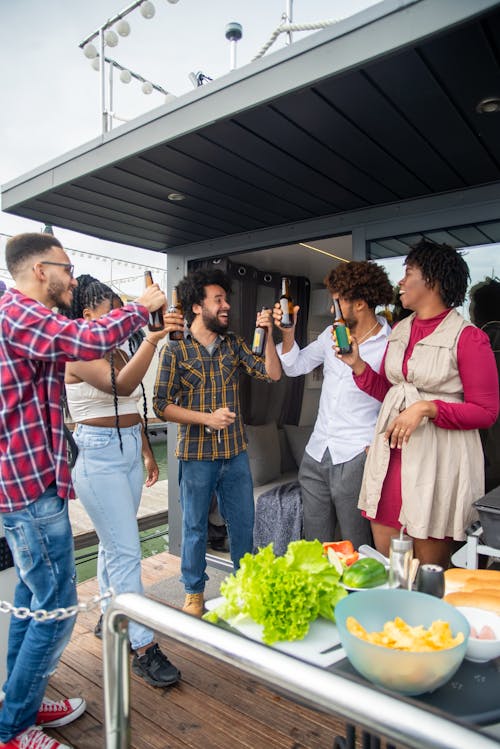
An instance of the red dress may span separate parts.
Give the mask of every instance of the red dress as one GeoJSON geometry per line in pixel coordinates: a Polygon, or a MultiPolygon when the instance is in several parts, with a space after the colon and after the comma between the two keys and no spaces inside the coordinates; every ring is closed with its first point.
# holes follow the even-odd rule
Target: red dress
{"type": "MultiPolygon", "coordinates": [[[[472,429],[485,428],[491,424],[498,412],[498,384],[495,369],[490,366],[493,355],[488,337],[479,329],[473,326],[466,326],[461,334],[457,346],[458,368],[463,385],[464,403],[450,403],[440,400],[434,400],[438,412],[434,422],[436,426],[446,429],[472,429]]],[[[381,524],[399,529],[401,526],[398,520],[402,504],[401,489],[401,450],[393,447],[390,452],[390,459],[375,518],[369,518],[381,524]]],[[[382,402],[391,385],[385,374],[385,354],[378,374],[368,364],[361,375],[353,375],[355,382],[360,389],[382,402]]],[[[403,376],[407,377],[407,364],[416,343],[432,333],[450,311],[446,310],[435,317],[423,320],[415,317],[412,324],[410,339],[405,354],[402,366],[403,376]]]]}

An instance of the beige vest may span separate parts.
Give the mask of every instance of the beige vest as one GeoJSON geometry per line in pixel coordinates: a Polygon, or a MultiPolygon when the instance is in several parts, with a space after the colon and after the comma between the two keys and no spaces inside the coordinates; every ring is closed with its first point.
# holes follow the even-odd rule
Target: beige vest
{"type": "MultiPolygon", "coordinates": [[[[465,529],[478,517],[472,502],[484,495],[484,461],[478,430],[457,430],[438,428],[425,417],[402,449],[401,470],[402,507],[399,520],[411,536],[418,538],[436,538],[453,537],[456,541],[465,539],[465,529]]],[[[388,338],[388,348],[385,363],[385,374],[393,385],[384,399],[376,425],[374,439],[367,459],[358,506],[370,517],[375,517],[390,456],[390,446],[383,438],[388,425],[396,418],[399,412],[420,400],[439,400],[458,403],[463,402],[463,388],[457,366],[457,344],[461,331],[469,324],[455,310],[451,310],[434,331],[416,344],[408,363],[407,380],[403,376],[401,366],[408,343],[414,314],[400,322],[388,338]]]]}

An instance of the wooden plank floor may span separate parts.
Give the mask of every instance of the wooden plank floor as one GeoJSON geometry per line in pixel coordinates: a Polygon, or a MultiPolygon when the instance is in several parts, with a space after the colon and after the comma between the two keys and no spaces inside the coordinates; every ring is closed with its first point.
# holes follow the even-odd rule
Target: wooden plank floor
{"type": "MultiPolygon", "coordinates": [[[[132,674],[131,704],[132,708],[132,746],[136,749],[299,749],[332,749],[336,734],[344,735],[343,722],[298,704],[274,692],[241,671],[173,640],[160,636],[159,640],[163,648],[182,673],[182,682],[168,689],[154,689],[132,674]]],[[[48,695],[54,699],[71,696],[84,696],[88,705],[86,714],[74,723],[51,733],[78,749],[94,749],[104,747],[102,673],[101,642],[92,634],[98,611],[78,615],[71,642],[66,649],[56,672],[51,679],[48,695]]],[[[143,579],[146,587],[166,577],[179,577],[179,559],[166,553],[143,560],[143,579]]],[[[86,601],[97,592],[97,582],[93,579],[79,585],[79,601],[86,601]]]]}

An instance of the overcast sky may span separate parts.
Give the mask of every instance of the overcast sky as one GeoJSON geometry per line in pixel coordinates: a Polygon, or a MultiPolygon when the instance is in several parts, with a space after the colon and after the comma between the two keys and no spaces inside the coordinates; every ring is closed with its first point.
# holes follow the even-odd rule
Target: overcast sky
{"type": "MultiPolygon", "coordinates": [[[[132,2],[113,0],[0,0],[0,99],[2,115],[0,119],[0,183],[4,184],[100,135],[99,76],[78,46],[81,41],[132,2]]],[[[151,20],[144,19],[138,8],[128,15],[132,33],[105,53],[121,64],[178,96],[193,89],[188,74],[200,70],[214,79],[229,72],[230,50],[224,34],[227,23],[237,21],[243,25],[243,37],[237,48],[237,67],[251,62],[279,24],[286,7],[286,0],[179,0],[176,4],[163,0],[153,0],[157,12],[151,20]]],[[[293,0],[294,22],[301,23],[342,18],[372,5],[376,0],[293,0]]],[[[136,80],[127,85],[115,81],[115,111],[120,117],[131,119],[163,103],[165,97],[155,92],[146,97],[136,80]]],[[[121,258],[136,257],[137,251],[54,227],[55,234],[66,246],[121,258]]],[[[0,213],[0,236],[41,229],[39,223],[0,213]]],[[[165,267],[165,256],[144,251],[144,263],[165,267]]],[[[83,258],[79,258],[76,272],[89,272],[83,258]]],[[[285,44],[282,36],[268,54],[285,44]]],[[[296,33],[295,39],[302,39],[305,33],[296,33]]],[[[0,266],[5,267],[2,256],[0,266]]]]}

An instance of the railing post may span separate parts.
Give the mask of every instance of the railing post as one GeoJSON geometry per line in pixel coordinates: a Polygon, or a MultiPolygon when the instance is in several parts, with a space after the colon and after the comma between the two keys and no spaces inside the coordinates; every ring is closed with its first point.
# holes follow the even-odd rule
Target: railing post
{"type": "Polygon", "coordinates": [[[110,607],[104,615],[102,628],[103,636],[103,674],[106,744],[106,749],[129,749],[131,745],[130,712],[130,668],[128,630],[128,619],[116,611],[112,611],[110,607]]]}

